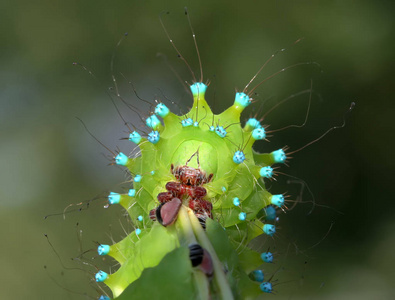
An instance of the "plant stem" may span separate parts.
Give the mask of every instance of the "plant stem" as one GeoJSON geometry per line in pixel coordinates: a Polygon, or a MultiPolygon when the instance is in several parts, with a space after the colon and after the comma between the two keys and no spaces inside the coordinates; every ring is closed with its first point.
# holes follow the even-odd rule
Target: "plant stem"
{"type": "MultiPolygon", "coordinates": [[[[177,220],[176,225],[181,246],[182,245],[188,246],[192,244],[197,244],[196,236],[195,236],[190,219],[188,215],[186,207],[182,206],[180,209],[177,220]]],[[[210,294],[209,281],[206,275],[200,270],[197,268],[195,268],[193,274],[195,282],[199,295],[198,299],[205,300],[210,299],[210,294]]]]}
{"type": "Polygon", "coordinates": [[[192,228],[198,240],[204,249],[205,248],[210,254],[212,259],[214,270],[214,277],[219,288],[220,292],[221,299],[230,300],[234,299],[233,294],[227,280],[221,263],[216,254],[215,250],[198,220],[194,214],[192,210],[188,210],[188,214],[191,225],[192,223],[192,228]]]}

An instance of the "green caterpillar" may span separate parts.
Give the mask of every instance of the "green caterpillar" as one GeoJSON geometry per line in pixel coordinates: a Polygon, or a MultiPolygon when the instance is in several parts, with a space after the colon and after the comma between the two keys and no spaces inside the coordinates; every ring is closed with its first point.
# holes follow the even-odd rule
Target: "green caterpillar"
{"type": "MultiPolygon", "coordinates": [[[[110,255],[119,262],[121,266],[118,271],[110,275],[100,271],[96,276],[96,281],[104,281],[112,290],[114,296],[124,300],[136,293],[150,272],[155,272],[156,267],[162,279],[178,277],[174,273],[186,274],[181,282],[176,282],[177,290],[194,298],[209,299],[210,295],[220,299],[243,298],[254,298],[264,291],[272,292],[271,282],[263,282],[263,274],[259,268],[264,262],[261,254],[248,248],[248,244],[254,237],[264,234],[272,237],[275,232],[275,208],[284,206],[284,195],[273,195],[268,192],[260,178],[271,178],[273,174],[272,164],[286,162],[286,155],[283,149],[260,155],[252,149],[253,143],[266,137],[265,130],[256,119],[250,118],[243,128],[240,124],[240,113],[253,101],[246,93],[236,93],[234,104],[218,116],[213,114],[204,97],[207,86],[201,82],[196,82],[190,86],[194,101],[192,109],[184,116],[176,116],[162,103],[157,104],[154,114],[147,118],[146,123],[152,130],[145,139],[136,131],[130,133],[129,139],[139,146],[141,153],[140,157],[130,158],[120,152],[115,158],[115,163],[127,167],[133,176],[133,187],[128,194],[110,193],[109,204],[121,204],[127,211],[137,230],[115,245],[99,245],[99,255],[110,255]],[[212,204],[212,210],[207,208],[203,226],[190,208],[191,196],[184,197],[182,205],[174,219],[175,223],[166,227],[150,219],[150,211],[158,206],[157,194],[169,192],[165,189],[167,182],[177,182],[171,166],[183,166],[188,163],[189,168],[205,174],[212,174],[212,179],[201,186],[208,192],[203,198],[212,204]],[[214,272],[212,281],[198,268],[192,268],[188,254],[188,246],[198,243],[211,255],[214,272]],[[161,265],[175,257],[179,258],[174,268],[166,269],[161,265]],[[163,125],[157,117],[163,118],[163,125]],[[238,253],[234,249],[244,249],[238,253]]],[[[163,285],[155,281],[155,288],[163,295],[163,285]]],[[[191,188],[197,185],[192,183],[191,188]]]]}
{"type": "MultiPolygon", "coordinates": [[[[271,239],[276,233],[276,210],[284,209],[285,201],[283,194],[273,195],[266,190],[264,179],[271,179],[274,174],[273,165],[285,163],[287,159],[286,148],[262,154],[253,150],[254,141],[266,139],[266,129],[254,118],[250,118],[245,124],[241,124],[240,116],[244,109],[252,103],[251,95],[255,88],[248,92],[247,87],[241,92],[236,93],[233,105],[218,115],[213,114],[205,98],[206,86],[201,75],[190,87],[193,103],[191,110],[183,116],[173,114],[164,103],[157,103],[153,113],[144,121],[150,132],[143,137],[138,131],[130,132],[129,139],[139,147],[139,155],[131,158],[121,152],[114,157],[114,163],[126,167],[132,176],[133,185],[127,194],[111,192],[108,197],[109,205],[121,204],[128,213],[135,229],[121,241],[112,245],[99,245],[98,254],[111,256],[121,265],[113,275],[100,270],[95,276],[96,282],[103,282],[111,289],[113,298],[120,299],[254,299],[265,293],[273,293],[273,285],[262,270],[265,264],[273,263],[273,254],[269,252],[260,253],[250,248],[250,242],[259,235],[271,239]]],[[[104,295],[99,299],[110,299],[104,295]]]]}

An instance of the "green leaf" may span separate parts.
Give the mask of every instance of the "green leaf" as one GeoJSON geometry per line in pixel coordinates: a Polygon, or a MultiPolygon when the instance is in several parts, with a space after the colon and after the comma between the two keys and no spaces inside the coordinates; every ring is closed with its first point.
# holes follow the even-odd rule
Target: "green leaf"
{"type": "Polygon", "coordinates": [[[119,300],[144,299],[196,299],[196,292],[193,280],[193,271],[189,256],[189,249],[186,247],[180,247],[167,254],[159,264],[159,265],[153,268],[148,268],[144,270],[140,278],[128,286],[122,294],[116,299],[119,300]]]}

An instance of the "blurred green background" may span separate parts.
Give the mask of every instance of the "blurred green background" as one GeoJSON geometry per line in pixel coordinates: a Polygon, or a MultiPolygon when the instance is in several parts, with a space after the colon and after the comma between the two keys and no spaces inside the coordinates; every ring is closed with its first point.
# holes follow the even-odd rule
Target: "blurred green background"
{"type": "MultiPolygon", "coordinates": [[[[95,135],[113,150],[118,145],[123,152],[131,152],[133,145],[119,139],[126,136],[126,129],[105,92],[111,83],[110,61],[116,44],[125,31],[130,34],[115,53],[114,69],[123,97],[148,111],[149,107],[136,99],[121,72],[135,85],[139,94],[150,102],[163,93],[186,109],[192,103],[175,75],[156,53],[163,53],[182,79],[191,82],[191,75],[175,54],[160,25],[158,15],[163,10],[172,12],[164,18],[166,26],[177,46],[197,73],[198,63],[188,23],[183,10],[188,5],[202,58],[205,78],[212,80],[207,97],[217,113],[232,103],[235,89],[241,90],[268,57],[279,49],[286,48],[264,70],[256,82],[283,68],[302,61],[316,61],[322,67],[304,66],[290,69],[257,88],[255,109],[264,101],[263,112],[282,99],[309,88],[312,78],[314,91],[309,121],[303,129],[291,129],[274,134],[270,143],[259,144],[262,150],[270,151],[287,144],[294,150],[313,140],[331,127],[339,124],[351,101],[356,101],[356,107],[344,129],[332,132],[315,144],[294,155],[289,168],[282,167],[280,171],[306,180],[317,202],[327,207],[317,207],[310,215],[311,204],[302,204],[282,217],[276,242],[279,254],[287,261],[276,266],[287,268],[278,272],[277,299],[394,299],[395,231],[393,185],[394,159],[392,155],[394,131],[393,77],[394,37],[394,1],[120,1],[58,1],[1,1],[0,19],[1,23],[1,76],[0,215],[2,241],[0,286],[2,299],[88,299],[100,295],[91,279],[94,268],[69,260],[78,256],[81,247],[85,250],[96,248],[96,241],[107,243],[121,238],[128,225],[122,210],[115,207],[104,209],[105,197],[93,200],[88,210],[43,219],[45,215],[62,212],[69,204],[88,200],[115,188],[127,177],[121,168],[107,166],[106,150],[90,137],[76,117],[81,118],[95,135]],[[89,271],[64,268],[43,235],[48,235],[64,265],[89,271]],[[94,71],[97,80],[78,67],[72,65],[76,60],[94,71]],[[293,41],[303,37],[304,41],[292,47],[293,41]]],[[[308,100],[307,94],[280,107],[264,120],[272,129],[303,122],[308,100]]],[[[280,193],[288,191],[295,200],[301,184],[288,183],[285,175],[271,185],[271,191],[280,193]]],[[[120,105],[125,117],[136,125],[140,124],[138,116],[120,105]]],[[[95,265],[112,265],[97,258],[89,262],[95,265]]],[[[313,200],[305,188],[303,201],[313,200]]],[[[251,109],[243,115],[245,119],[255,111],[251,109]]]]}

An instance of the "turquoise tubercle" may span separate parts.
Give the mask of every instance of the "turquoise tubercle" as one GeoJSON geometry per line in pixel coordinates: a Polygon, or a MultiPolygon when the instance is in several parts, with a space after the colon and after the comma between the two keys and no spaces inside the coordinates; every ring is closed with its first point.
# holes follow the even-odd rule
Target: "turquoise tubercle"
{"type": "Polygon", "coordinates": [[[240,212],[238,218],[240,219],[238,220],[245,221],[246,219],[247,214],[244,212],[240,212]]]}
{"type": "Polygon", "coordinates": [[[121,200],[121,195],[119,193],[111,192],[110,193],[108,197],[109,204],[113,205],[115,204],[119,204],[121,200]]]}
{"type": "Polygon", "coordinates": [[[251,272],[250,276],[254,281],[259,282],[263,282],[264,280],[264,274],[262,270],[255,270],[251,272]]]}
{"type": "Polygon", "coordinates": [[[245,154],[243,153],[244,152],[239,150],[234,153],[233,160],[236,164],[240,164],[240,163],[244,162],[245,158],[245,154]]]}
{"type": "Polygon", "coordinates": [[[194,97],[197,97],[199,94],[199,97],[204,97],[207,87],[208,86],[201,82],[196,82],[190,86],[191,91],[194,97]]]}
{"type": "Polygon", "coordinates": [[[184,127],[188,127],[193,125],[193,120],[192,118],[188,118],[186,119],[181,121],[182,126],[184,127]]]}
{"type": "Polygon", "coordinates": [[[261,257],[262,261],[264,261],[266,263],[272,263],[273,261],[273,254],[270,252],[263,252],[262,254],[261,252],[261,257]]]}
{"type": "Polygon", "coordinates": [[[159,103],[155,108],[155,114],[159,115],[160,117],[165,118],[170,112],[170,111],[166,105],[162,103],[159,103]]]}
{"type": "Polygon", "coordinates": [[[260,127],[261,127],[260,123],[257,119],[253,118],[251,118],[247,120],[246,124],[244,129],[247,131],[252,131],[250,130],[256,129],[260,127]]]}
{"type": "Polygon", "coordinates": [[[158,131],[151,131],[148,135],[148,136],[147,140],[153,144],[157,144],[158,143],[160,139],[160,135],[158,131]]]}
{"type": "Polygon", "coordinates": [[[128,194],[128,196],[133,197],[135,197],[136,193],[136,190],[134,189],[129,189],[128,194]]]}
{"type": "Polygon", "coordinates": [[[285,199],[284,201],[284,196],[281,194],[275,194],[277,195],[272,195],[270,198],[271,203],[276,206],[281,207],[284,205],[285,199]]]}
{"type": "Polygon", "coordinates": [[[99,244],[97,251],[100,256],[106,255],[108,254],[110,250],[110,246],[109,245],[101,244],[100,246],[99,244]]]}
{"type": "Polygon", "coordinates": [[[160,124],[161,124],[159,119],[158,118],[154,113],[153,115],[149,116],[146,120],[146,125],[150,128],[155,130],[160,124]]]}
{"type": "Polygon", "coordinates": [[[138,132],[134,131],[131,134],[130,132],[129,139],[129,140],[136,144],[139,144],[140,143],[142,138],[140,134],[138,132]]]}
{"type": "Polygon", "coordinates": [[[226,136],[227,132],[224,128],[223,126],[217,126],[215,129],[216,134],[222,138],[224,138],[226,136]]]}
{"type": "Polygon", "coordinates": [[[115,158],[115,163],[118,165],[126,166],[126,163],[127,165],[129,159],[124,153],[120,152],[115,158]]]}
{"type": "Polygon", "coordinates": [[[261,292],[262,291],[266,293],[272,293],[273,290],[272,285],[270,282],[264,282],[261,284],[260,285],[261,292]]]}
{"type": "Polygon", "coordinates": [[[276,230],[276,229],[275,225],[269,224],[264,224],[263,227],[263,232],[269,236],[273,236],[275,234],[276,230]]]}
{"type": "Polygon", "coordinates": [[[275,207],[274,207],[270,205],[265,208],[264,209],[265,215],[266,213],[265,219],[268,221],[272,221],[276,220],[277,214],[275,207]]]}
{"type": "Polygon", "coordinates": [[[258,127],[260,128],[255,128],[252,132],[252,138],[255,140],[262,140],[266,138],[266,136],[265,129],[262,127],[258,127]]]}
{"type": "Polygon", "coordinates": [[[236,93],[235,98],[234,105],[243,109],[244,109],[251,104],[251,99],[247,94],[240,92],[238,93],[236,93]]]}
{"type": "Polygon", "coordinates": [[[100,270],[100,271],[95,274],[95,278],[96,282],[102,282],[106,280],[108,278],[108,274],[105,272],[100,270]]]}
{"type": "Polygon", "coordinates": [[[273,177],[273,168],[269,166],[265,166],[267,167],[262,167],[259,172],[260,176],[265,178],[269,178],[269,179],[273,177]]]}
{"type": "Polygon", "coordinates": [[[283,149],[279,149],[279,150],[274,151],[270,153],[271,156],[275,164],[276,163],[284,163],[286,161],[287,157],[283,149]]]}

